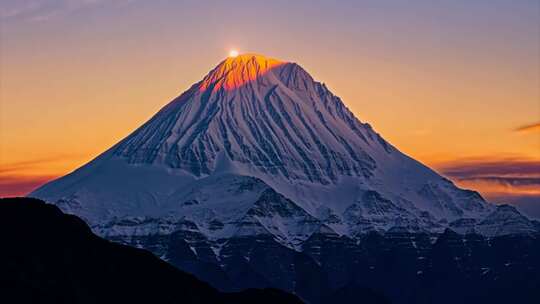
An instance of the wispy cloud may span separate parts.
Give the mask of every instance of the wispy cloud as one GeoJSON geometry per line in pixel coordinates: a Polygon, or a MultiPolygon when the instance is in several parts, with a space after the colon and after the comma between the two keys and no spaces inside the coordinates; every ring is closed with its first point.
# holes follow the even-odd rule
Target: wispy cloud
{"type": "Polygon", "coordinates": [[[464,159],[447,162],[435,165],[439,172],[445,176],[455,181],[459,185],[463,187],[470,188],[480,191],[483,195],[489,198],[497,197],[540,196],[540,160],[524,158],[494,158],[484,157],[486,158],[464,159]]]}
{"type": "Polygon", "coordinates": [[[540,122],[535,123],[522,126],[519,127],[514,130],[515,132],[526,133],[530,133],[534,132],[535,133],[540,132],[540,122]]]}
{"type": "Polygon", "coordinates": [[[79,159],[83,156],[74,154],[70,154],[68,155],[59,155],[46,158],[35,159],[9,163],[4,163],[0,164],[0,197],[15,196],[20,196],[25,195],[41,185],[57,177],[60,173],[53,174],[43,173],[43,168],[50,168],[50,167],[61,163],[67,160],[72,160],[79,159]]]}
{"type": "Polygon", "coordinates": [[[33,22],[37,22],[46,21],[59,16],[67,15],[74,12],[95,7],[102,5],[114,5],[117,7],[133,3],[138,0],[44,0],[40,1],[30,0],[5,0],[0,6],[0,21],[21,20],[33,22]]]}
{"type": "Polygon", "coordinates": [[[473,158],[463,159],[442,163],[436,165],[440,172],[451,178],[460,179],[482,178],[493,177],[527,177],[540,175],[540,160],[524,158],[493,158],[487,157],[485,158],[473,158]]]}
{"type": "Polygon", "coordinates": [[[60,155],[44,158],[28,160],[10,163],[6,163],[0,164],[0,174],[21,174],[22,172],[26,172],[34,170],[38,170],[41,166],[45,165],[49,165],[56,162],[61,162],[63,161],[77,159],[81,157],[81,155],[72,154],[66,155],[60,155]]]}
{"type": "Polygon", "coordinates": [[[0,176],[0,197],[4,197],[21,196],[27,195],[28,193],[56,177],[47,175],[43,176],[23,176],[13,175],[11,176],[0,176]]]}
{"type": "Polygon", "coordinates": [[[510,176],[475,176],[471,177],[463,177],[458,180],[465,181],[482,181],[515,187],[528,186],[540,186],[540,177],[532,177],[510,176]]]}
{"type": "Polygon", "coordinates": [[[41,8],[42,4],[36,1],[21,1],[19,2],[9,3],[4,3],[0,8],[0,20],[15,18],[37,11],[41,8]]]}
{"type": "Polygon", "coordinates": [[[540,160],[534,159],[514,157],[510,158],[503,158],[486,157],[482,158],[476,158],[462,159],[436,164],[435,166],[440,173],[456,182],[461,187],[477,190],[486,198],[490,201],[497,203],[509,203],[517,205],[523,211],[530,216],[540,218],[540,160]]]}

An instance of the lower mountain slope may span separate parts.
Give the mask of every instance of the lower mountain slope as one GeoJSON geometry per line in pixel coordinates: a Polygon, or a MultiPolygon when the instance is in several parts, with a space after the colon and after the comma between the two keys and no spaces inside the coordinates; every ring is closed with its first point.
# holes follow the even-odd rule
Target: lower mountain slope
{"type": "Polygon", "coordinates": [[[253,289],[235,293],[222,293],[191,275],[183,272],[157,258],[147,251],[109,242],[94,235],[86,224],[75,216],[63,214],[58,208],[38,200],[26,198],[0,199],[0,241],[2,245],[0,252],[0,302],[5,303],[292,303],[303,303],[297,297],[274,289],[257,290],[253,289]]]}
{"type": "MultiPolygon", "coordinates": [[[[236,223],[239,228],[237,233],[225,240],[208,238],[203,229],[189,219],[136,218],[105,227],[93,227],[97,232],[114,241],[136,247],[147,248],[166,261],[225,291],[236,291],[248,288],[277,288],[296,294],[310,304],[343,303],[376,303],[381,294],[396,304],[510,303],[540,303],[540,234],[516,229],[516,233],[490,237],[475,232],[492,227],[492,219],[518,227],[529,227],[530,222],[515,224],[515,208],[506,205],[498,206],[489,220],[480,222],[464,221],[453,226],[467,227],[461,234],[448,229],[436,235],[420,231],[411,232],[406,229],[392,229],[384,233],[373,231],[350,237],[338,234],[326,225],[302,213],[290,205],[287,199],[266,188],[244,217],[236,223]],[[286,218],[302,218],[295,221],[304,223],[299,227],[309,227],[309,237],[293,247],[283,245],[283,240],[270,231],[288,230],[286,218]]],[[[212,230],[224,229],[225,224],[213,222],[212,230]]],[[[303,230],[298,228],[296,236],[304,238],[303,230]]]]}

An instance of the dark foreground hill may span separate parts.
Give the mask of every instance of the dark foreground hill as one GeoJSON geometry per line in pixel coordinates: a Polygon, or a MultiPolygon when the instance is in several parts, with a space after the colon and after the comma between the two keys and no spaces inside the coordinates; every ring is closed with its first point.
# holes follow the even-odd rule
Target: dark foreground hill
{"type": "Polygon", "coordinates": [[[109,242],[96,236],[82,220],[74,216],[64,214],[56,207],[35,199],[24,198],[0,199],[0,303],[302,303],[296,296],[272,289],[252,289],[236,293],[221,293],[193,276],[179,270],[156,257],[147,251],[109,242]]]}

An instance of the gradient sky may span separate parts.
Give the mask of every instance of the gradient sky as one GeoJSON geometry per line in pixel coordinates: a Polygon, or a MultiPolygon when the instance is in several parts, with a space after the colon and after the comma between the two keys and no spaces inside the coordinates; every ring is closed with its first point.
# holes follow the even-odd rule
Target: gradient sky
{"type": "Polygon", "coordinates": [[[298,63],[341,98],[362,121],[369,123],[388,140],[404,152],[437,169],[460,184],[477,189],[492,199],[540,205],[540,47],[540,0],[456,0],[284,1],[60,0],[0,0],[0,196],[23,194],[45,181],[73,170],[117,142],[149,118],[171,99],[199,80],[234,48],[242,52],[254,52],[298,63]]]}

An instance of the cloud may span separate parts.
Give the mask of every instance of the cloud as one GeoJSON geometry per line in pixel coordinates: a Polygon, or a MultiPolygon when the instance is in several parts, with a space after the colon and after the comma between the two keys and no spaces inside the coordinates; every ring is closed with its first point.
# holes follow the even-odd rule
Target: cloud
{"type": "Polygon", "coordinates": [[[478,177],[475,176],[471,177],[463,177],[458,180],[465,181],[482,181],[496,183],[503,185],[506,185],[514,187],[529,186],[535,186],[540,185],[540,177],[518,177],[496,176],[484,176],[478,177]]]}
{"type": "Polygon", "coordinates": [[[61,155],[44,158],[17,162],[4,164],[1,164],[0,169],[0,174],[15,174],[30,170],[34,171],[42,165],[57,162],[68,160],[77,159],[81,157],[81,155],[69,154],[71,155],[61,155]]]}
{"type": "Polygon", "coordinates": [[[456,160],[435,165],[441,173],[451,178],[463,179],[497,177],[521,177],[540,176],[540,160],[524,158],[503,158],[499,159],[487,157],[483,158],[472,158],[456,160]]]}
{"type": "Polygon", "coordinates": [[[15,196],[20,196],[25,195],[45,183],[53,179],[58,177],[59,173],[54,174],[45,174],[42,169],[50,166],[55,163],[60,163],[67,160],[79,159],[81,155],[72,154],[68,155],[59,155],[50,157],[3,164],[0,167],[0,197],[15,196]]]}
{"type": "Polygon", "coordinates": [[[39,22],[46,21],[55,17],[69,14],[81,10],[96,7],[102,5],[106,5],[111,4],[117,7],[124,6],[132,3],[138,0],[45,0],[39,1],[31,0],[5,0],[6,2],[0,8],[0,21],[17,20],[21,20],[33,22],[39,22]]]}
{"type": "Polygon", "coordinates": [[[451,179],[460,187],[477,190],[489,201],[496,203],[509,203],[515,205],[528,216],[536,218],[540,218],[540,160],[514,157],[515,158],[501,158],[485,157],[483,158],[477,158],[461,159],[443,163],[436,164],[435,167],[441,174],[451,179]]]}
{"type": "Polygon", "coordinates": [[[38,187],[53,179],[58,176],[23,176],[14,175],[10,176],[0,176],[0,197],[4,197],[23,196],[27,194],[38,187]]]}
{"type": "Polygon", "coordinates": [[[26,14],[30,14],[40,9],[41,5],[39,2],[35,1],[19,1],[21,2],[9,3],[4,4],[0,9],[0,20],[15,18],[26,14]]]}
{"type": "Polygon", "coordinates": [[[435,165],[438,171],[443,175],[451,179],[461,186],[465,187],[469,187],[479,191],[486,196],[501,195],[540,195],[540,160],[521,158],[505,158],[497,159],[486,157],[485,158],[467,159],[456,160],[435,165]]]}
{"type": "Polygon", "coordinates": [[[539,122],[519,127],[514,130],[515,132],[524,133],[535,133],[540,132],[540,122],[539,122]]]}

